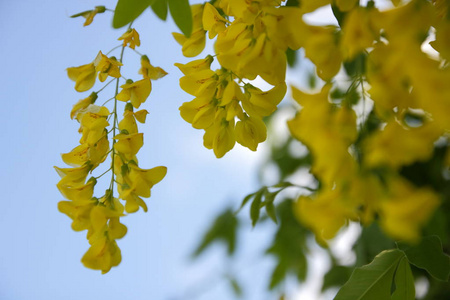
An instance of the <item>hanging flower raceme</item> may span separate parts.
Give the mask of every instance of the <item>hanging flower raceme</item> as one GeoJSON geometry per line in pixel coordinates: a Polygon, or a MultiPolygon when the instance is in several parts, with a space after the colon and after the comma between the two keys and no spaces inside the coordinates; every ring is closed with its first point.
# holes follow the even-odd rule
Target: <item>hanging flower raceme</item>
{"type": "Polygon", "coordinates": [[[131,28],[119,39],[124,41],[120,58],[108,57],[100,51],[92,63],[67,69],[69,78],[75,81],[75,88],[79,93],[93,88],[97,76],[102,83],[110,76],[116,81],[116,91],[113,98],[106,100],[104,105],[97,105],[100,94],[112,81],[109,82],[97,92],[93,92],[87,97],[78,101],[71,110],[70,117],[77,120],[80,124],[79,132],[81,136],[78,146],[71,151],[62,155],[63,162],[73,167],[67,168],[54,167],[62,179],[56,185],[66,200],[59,202],[58,209],[72,219],[72,229],[78,231],[87,230],[87,237],[90,247],[80,261],[87,267],[106,273],[121,262],[121,252],[116,241],[126,235],[127,229],[119,220],[128,213],[136,212],[140,206],[147,212],[147,206],[141,197],[148,198],[152,187],[166,176],[166,167],[156,167],[152,169],[140,169],[136,156],[144,142],[143,133],[139,133],[137,122],[145,123],[148,112],[145,110],[133,111],[133,107],[138,108],[149,97],[151,90],[151,80],[159,79],[168,74],[162,69],[151,65],[147,56],[142,56],[142,67],[140,71],[144,78],[135,82],[129,78],[124,84],[120,84],[122,62],[124,49],[128,45],[132,49],[140,45],[138,32],[131,28]],[[109,185],[101,197],[94,197],[102,177],[111,173],[109,185]],[[110,162],[110,167],[97,177],[92,176],[88,179],[89,175],[106,161],[110,162]],[[122,121],[118,116],[118,101],[126,102],[122,121]],[[114,104],[110,110],[105,104],[114,99],[114,104]],[[107,160],[109,153],[112,161],[107,160]],[[113,196],[117,190],[118,197],[113,196]],[[126,201],[124,206],[121,201],[126,201]],[[119,85],[122,89],[119,93],[119,85]]]}

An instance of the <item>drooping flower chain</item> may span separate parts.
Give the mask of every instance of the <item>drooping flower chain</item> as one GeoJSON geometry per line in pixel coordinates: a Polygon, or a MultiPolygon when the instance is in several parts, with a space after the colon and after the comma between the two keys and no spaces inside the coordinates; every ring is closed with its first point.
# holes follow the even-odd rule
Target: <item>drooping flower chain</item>
{"type": "MultiPolygon", "coordinates": [[[[121,262],[121,252],[116,242],[126,234],[127,228],[119,220],[127,214],[138,211],[140,206],[146,212],[148,207],[142,198],[148,198],[152,187],[163,179],[167,170],[162,166],[149,169],[141,169],[136,156],[143,143],[143,133],[139,133],[137,123],[145,123],[148,112],[144,109],[138,110],[150,94],[153,80],[159,79],[167,74],[164,70],[151,64],[147,56],[141,56],[141,68],[138,73],[142,75],[142,79],[135,81],[128,79],[124,84],[120,85],[123,54],[127,46],[132,49],[140,45],[139,34],[131,27],[118,39],[123,41],[119,59],[105,55],[100,51],[93,62],[77,67],[67,68],[69,78],[75,81],[75,91],[82,92],[90,90],[97,80],[104,82],[110,77],[114,78],[100,90],[77,102],[69,115],[80,123],[81,144],[62,156],[63,161],[71,167],[65,168],[54,167],[62,179],[56,185],[66,200],[58,203],[58,209],[72,219],[72,229],[76,231],[86,231],[90,247],[81,260],[86,267],[106,272],[121,262]],[[99,106],[101,91],[113,81],[116,85],[114,97],[102,100],[104,104],[99,106]],[[107,174],[111,174],[109,185],[104,193],[95,197],[94,192],[97,182],[105,178],[107,174]],[[110,167],[103,173],[96,177],[89,175],[106,161],[110,163],[110,167]],[[125,102],[122,118],[119,117],[119,101],[125,102]],[[104,106],[112,100],[112,108],[104,106]],[[112,160],[107,160],[108,154],[112,160]],[[126,201],[124,206],[121,201],[126,201]]],[[[95,194],[101,193],[96,189],[95,194]]]]}

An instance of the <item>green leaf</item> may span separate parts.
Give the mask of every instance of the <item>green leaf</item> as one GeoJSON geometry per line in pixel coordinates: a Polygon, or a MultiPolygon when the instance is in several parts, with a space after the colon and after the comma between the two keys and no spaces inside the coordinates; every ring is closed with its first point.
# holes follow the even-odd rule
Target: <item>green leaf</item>
{"type": "Polygon", "coordinates": [[[353,269],[351,267],[335,265],[336,266],[331,267],[329,271],[325,274],[322,286],[322,291],[324,291],[329,288],[339,286],[339,287],[345,284],[345,283],[350,277],[352,273],[353,269]]]}
{"type": "Polygon", "coordinates": [[[400,261],[406,255],[401,250],[396,249],[381,252],[371,263],[360,268],[356,268],[348,281],[339,291],[334,300],[346,300],[350,299],[355,300],[391,300],[391,287],[395,271],[400,261]]]}
{"type": "Polygon", "coordinates": [[[441,241],[438,236],[433,235],[433,236],[424,237],[419,245],[411,246],[401,242],[397,243],[399,249],[404,251],[410,263],[419,268],[424,269],[431,275],[437,279],[442,281],[446,281],[449,279],[450,267],[450,257],[443,252],[441,241]]]}
{"type": "Polygon", "coordinates": [[[286,55],[287,61],[289,67],[294,67],[297,61],[297,53],[296,51],[291,49],[292,48],[288,48],[286,51],[286,55]]]}
{"type": "Polygon", "coordinates": [[[278,194],[280,192],[284,189],[283,188],[275,192],[270,192],[266,189],[265,193],[264,194],[264,203],[267,215],[277,224],[278,224],[275,210],[274,202],[275,198],[278,194]]]}
{"type": "Polygon", "coordinates": [[[167,17],[168,11],[168,0],[155,0],[155,1],[151,6],[151,8],[153,11],[160,19],[165,21],[167,17]]]}
{"type": "Polygon", "coordinates": [[[246,196],[243,200],[239,208],[235,213],[236,214],[240,212],[245,205],[246,205],[249,200],[255,196],[257,192],[255,193],[253,193],[246,196]]]}
{"type": "Polygon", "coordinates": [[[400,262],[395,273],[394,281],[396,289],[392,295],[391,300],[415,300],[415,291],[414,278],[411,271],[410,265],[407,258],[405,256],[400,262]]]}
{"type": "Polygon", "coordinates": [[[237,278],[235,278],[231,276],[227,276],[228,279],[231,287],[235,295],[236,296],[240,298],[243,294],[243,291],[240,285],[236,279],[237,278]]]}
{"type": "Polygon", "coordinates": [[[169,8],[172,17],[174,21],[178,27],[186,37],[190,37],[192,31],[193,23],[191,9],[188,0],[168,0],[169,8]]]}
{"type": "Polygon", "coordinates": [[[266,189],[264,188],[259,191],[256,194],[251,206],[250,211],[250,215],[252,222],[252,226],[254,227],[258,221],[259,220],[262,197],[266,189]]]}
{"type": "Polygon", "coordinates": [[[228,247],[228,254],[230,255],[234,253],[235,249],[236,239],[236,235],[237,229],[239,224],[237,219],[231,209],[227,209],[227,210],[218,216],[210,228],[204,236],[202,241],[193,254],[194,258],[200,254],[215,241],[223,241],[228,247]]]}
{"type": "Polygon", "coordinates": [[[145,9],[151,5],[152,5],[155,0],[119,0],[115,9],[113,20],[113,28],[120,28],[130,23],[140,16],[145,9]]]}

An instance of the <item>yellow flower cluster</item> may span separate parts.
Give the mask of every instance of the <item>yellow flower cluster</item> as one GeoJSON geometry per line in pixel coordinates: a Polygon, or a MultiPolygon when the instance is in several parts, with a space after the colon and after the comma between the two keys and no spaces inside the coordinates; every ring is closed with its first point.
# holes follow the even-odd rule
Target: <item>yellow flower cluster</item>
{"type": "Polygon", "coordinates": [[[285,75],[286,71],[286,49],[299,49],[305,25],[301,19],[301,12],[300,8],[280,6],[272,1],[221,0],[202,5],[198,4],[191,6],[193,18],[193,34],[188,38],[178,33],[173,34],[175,38],[182,46],[183,55],[193,57],[200,54],[205,46],[206,32],[210,39],[217,37],[214,50],[221,68],[215,71],[210,69],[213,58],[208,55],[205,59],[195,60],[185,65],[176,64],[185,75],[179,80],[182,89],[197,98],[180,106],[181,116],[195,128],[205,130],[204,143],[205,148],[213,149],[216,156],[221,157],[234,147],[235,141],[254,151],[260,143],[266,139],[267,131],[262,118],[271,115],[286,93],[285,75]],[[268,91],[263,91],[249,83],[244,83],[244,79],[253,80],[259,76],[274,87],[268,91]]]}
{"type": "Polygon", "coordinates": [[[137,122],[144,123],[148,112],[145,110],[133,111],[148,99],[151,91],[151,81],[162,77],[168,73],[158,67],[152,66],[147,56],[142,56],[140,73],[144,78],[135,82],[128,79],[119,92],[119,81],[122,76],[121,71],[123,52],[127,45],[133,49],[140,44],[138,32],[130,28],[119,40],[123,40],[122,51],[119,61],[114,57],[109,57],[100,52],[92,63],[67,69],[69,78],[75,81],[75,88],[79,93],[93,88],[97,77],[103,83],[109,76],[114,78],[98,91],[79,101],[73,107],[70,116],[80,123],[80,144],[68,153],[62,154],[63,161],[71,167],[67,168],[54,167],[62,179],[56,185],[66,200],[59,202],[58,209],[72,219],[72,229],[76,231],[87,230],[87,238],[91,246],[82,258],[82,262],[86,267],[106,272],[121,262],[121,252],[116,242],[126,234],[128,228],[119,221],[125,214],[135,212],[141,207],[147,212],[147,206],[142,198],[150,198],[150,189],[166,176],[166,167],[157,167],[150,169],[140,169],[136,155],[143,144],[143,134],[138,132],[137,122]],[[114,106],[111,112],[105,105],[100,106],[95,104],[99,94],[111,81],[116,81],[116,92],[113,98],[114,106]],[[108,187],[102,196],[94,198],[94,189],[100,178],[109,173],[112,175],[108,187]],[[94,170],[107,159],[109,153],[111,157],[111,166],[104,173],[96,177],[87,178],[94,170]],[[117,109],[117,100],[126,102],[122,120],[119,121],[117,109]],[[118,197],[113,196],[117,185],[118,197]],[[126,201],[124,206],[120,200],[126,201]]]}
{"type": "Polygon", "coordinates": [[[313,195],[300,197],[294,207],[300,220],[314,231],[318,240],[323,243],[335,236],[339,229],[351,220],[368,224],[376,219],[386,233],[396,239],[401,239],[413,243],[420,239],[422,229],[441,203],[440,195],[429,186],[417,187],[400,174],[402,167],[431,159],[437,141],[448,144],[450,125],[448,116],[450,112],[450,69],[448,64],[450,21],[446,6],[440,1],[434,1],[435,5],[423,0],[412,0],[402,6],[396,1],[392,1],[397,7],[381,11],[372,5],[361,7],[352,1],[335,1],[340,9],[346,13],[341,28],[334,28],[334,39],[326,38],[329,27],[316,28],[319,35],[311,35],[304,43],[305,53],[316,66],[318,76],[326,80],[333,78],[341,68],[342,62],[350,62],[360,54],[366,56],[363,72],[351,80],[360,87],[364,102],[373,104],[372,114],[378,119],[379,125],[369,131],[356,123],[366,121],[367,113],[358,120],[352,103],[344,102],[337,105],[331,101],[330,92],[333,82],[326,83],[319,94],[307,94],[293,87],[293,97],[301,107],[295,118],[288,123],[292,135],[308,147],[313,157],[311,172],[321,183],[319,191],[313,195]],[[440,57],[434,58],[424,52],[425,39],[432,30],[436,30],[436,38],[431,44],[439,53],[440,57]],[[307,47],[315,45],[323,49],[318,53],[307,47]],[[365,83],[369,90],[364,90],[365,83]]]}

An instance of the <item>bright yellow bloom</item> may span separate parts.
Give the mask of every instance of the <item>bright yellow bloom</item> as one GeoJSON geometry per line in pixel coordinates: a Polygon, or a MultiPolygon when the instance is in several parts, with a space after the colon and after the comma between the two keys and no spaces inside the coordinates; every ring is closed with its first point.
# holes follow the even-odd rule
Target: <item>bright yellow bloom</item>
{"type": "Polygon", "coordinates": [[[89,249],[84,255],[81,260],[85,267],[97,270],[101,270],[103,274],[107,273],[111,268],[120,264],[121,260],[121,253],[120,249],[117,245],[116,241],[108,238],[105,236],[98,239],[93,243],[89,249]]]}
{"type": "Polygon", "coordinates": [[[337,41],[337,33],[336,28],[332,27],[309,26],[309,33],[305,41],[305,56],[311,60],[315,64],[317,75],[322,79],[326,81],[331,79],[337,74],[341,67],[342,61],[342,57],[337,41]]]}
{"type": "Polygon", "coordinates": [[[294,205],[294,211],[301,223],[312,229],[315,234],[317,241],[322,244],[335,236],[341,227],[348,223],[348,218],[356,219],[356,208],[345,201],[338,189],[327,189],[317,193],[314,198],[303,196],[301,196],[294,205]]]}
{"type": "Polygon", "coordinates": [[[85,109],[80,112],[77,117],[81,125],[80,130],[82,132],[82,136],[80,140],[80,144],[86,143],[92,146],[96,144],[102,137],[106,136],[105,128],[110,125],[107,121],[107,117],[110,115],[109,110],[105,107],[101,107],[91,104],[85,109]]]}
{"type": "Polygon", "coordinates": [[[216,117],[214,124],[205,130],[204,139],[204,146],[209,149],[213,149],[216,157],[219,158],[223,157],[224,155],[234,147],[236,141],[235,134],[235,125],[234,121],[227,121],[225,117],[226,116],[226,112],[222,110],[216,117]]]}
{"type": "Polygon", "coordinates": [[[245,117],[243,120],[237,122],[235,130],[236,132],[236,141],[242,145],[252,150],[252,151],[256,151],[258,144],[266,140],[267,134],[266,126],[265,125],[261,118],[255,117],[245,117]]]}
{"type": "Polygon", "coordinates": [[[270,90],[265,92],[261,91],[260,89],[248,84],[244,88],[250,96],[248,100],[242,101],[242,105],[245,110],[250,116],[261,117],[267,116],[271,114],[276,110],[277,106],[283,98],[286,92],[287,87],[284,82],[274,87],[270,90]]]}
{"type": "Polygon", "coordinates": [[[138,32],[133,28],[132,29],[128,29],[122,36],[117,39],[119,40],[123,40],[123,44],[124,48],[128,44],[131,49],[135,49],[136,46],[140,47],[140,41],[138,32]]]}
{"type": "Polygon", "coordinates": [[[116,150],[122,154],[128,159],[133,159],[133,157],[137,154],[139,150],[143,145],[143,133],[136,133],[132,134],[119,134],[114,137],[117,141],[114,146],[116,150]]]}
{"type": "Polygon", "coordinates": [[[213,71],[209,69],[205,69],[198,72],[192,73],[181,78],[180,79],[180,87],[186,92],[194,96],[200,97],[211,98],[214,94],[216,89],[217,83],[217,74],[213,71]]]}
{"type": "Polygon", "coordinates": [[[74,201],[60,201],[58,204],[58,209],[60,212],[65,214],[73,220],[71,226],[73,230],[78,231],[82,231],[91,228],[90,215],[92,209],[98,202],[94,199],[88,199],[90,200],[74,201]]]}
{"type": "Polygon", "coordinates": [[[110,76],[115,78],[119,78],[121,77],[120,70],[120,66],[122,66],[122,62],[121,64],[115,57],[111,57],[109,58],[106,56],[100,51],[94,61],[94,65],[97,71],[99,72],[98,76],[100,81],[103,82],[108,78],[106,77],[110,76]]]}
{"type": "Polygon", "coordinates": [[[226,27],[226,25],[228,21],[220,15],[216,8],[214,6],[207,2],[204,7],[202,19],[203,26],[204,30],[209,31],[208,35],[210,39],[214,38],[217,34],[218,33],[224,31],[226,27]]]}
{"type": "Polygon", "coordinates": [[[143,75],[144,78],[149,78],[153,80],[156,80],[161,78],[167,75],[168,73],[161,68],[159,67],[154,67],[150,62],[147,56],[143,55],[141,58],[140,63],[141,61],[141,67],[138,73],[143,75]]]}
{"type": "Polygon", "coordinates": [[[145,123],[147,116],[150,113],[147,110],[143,109],[144,110],[140,110],[136,112],[134,112],[134,115],[137,121],[141,123],[145,123]]]}
{"type": "Polygon", "coordinates": [[[341,47],[346,59],[352,59],[357,54],[369,47],[375,42],[379,35],[374,27],[371,23],[371,15],[375,14],[377,11],[374,9],[369,10],[365,8],[355,8],[349,12],[345,19],[342,29],[341,47]]]}
{"type": "Polygon", "coordinates": [[[152,87],[151,80],[148,78],[134,82],[128,78],[127,83],[121,86],[122,90],[117,96],[117,100],[127,102],[129,99],[134,108],[139,108],[140,105],[145,102],[150,94],[152,87]]]}
{"type": "Polygon", "coordinates": [[[81,16],[85,18],[86,19],[83,25],[83,26],[87,26],[91,24],[92,23],[95,16],[99,13],[104,13],[106,10],[107,9],[103,6],[97,6],[93,9],[95,10],[90,10],[79,13],[71,16],[71,18],[73,18],[81,16]]]}
{"type": "Polygon", "coordinates": [[[423,161],[427,159],[432,155],[434,147],[434,142],[438,139],[442,132],[431,123],[427,123],[417,128],[405,128],[392,119],[383,130],[376,132],[367,139],[364,144],[365,158],[364,162],[369,167],[387,166],[395,169],[412,163],[416,161],[423,161]]]}
{"type": "Polygon", "coordinates": [[[73,186],[68,182],[62,180],[56,185],[61,193],[66,199],[74,201],[81,201],[90,200],[93,195],[94,187],[97,182],[93,176],[86,184],[73,186]]]}
{"type": "Polygon", "coordinates": [[[189,57],[194,57],[200,54],[203,50],[205,46],[206,39],[205,38],[206,31],[204,30],[202,25],[203,5],[199,4],[194,4],[196,5],[191,5],[191,10],[193,18],[193,27],[191,36],[188,38],[182,34],[173,32],[172,34],[175,39],[182,47],[182,52],[184,56],[189,57]]]}
{"type": "Polygon", "coordinates": [[[192,61],[186,64],[175,63],[174,65],[177,66],[184,75],[188,75],[194,73],[207,69],[210,69],[210,66],[214,59],[211,55],[209,55],[203,59],[200,59],[192,61]]]}
{"type": "Polygon", "coordinates": [[[97,71],[93,63],[89,63],[91,64],[87,64],[77,67],[73,67],[67,68],[68,77],[75,82],[75,90],[79,92],[83,92],[88,90],[92,88],[95,83],[97,71]]]}
{"type": "Polygon", "coordinates": [[[70,114],[71,119],[72,119],[77,115],[79,111],[84,109],[88,107],[91,103],[92,105],[98,97],[96,93],[94,92],[92,92],[88,97],[80,100],[74,105],[70,114]]]}
{"type": "Polygon", "coordinates": [[[385,199],[381,202],[380,221],[381,225],[386,232],[394,238],[414,243],[419,241],[421,232],[421,228],[429,219],[440,204],[440,200],[433,190],[427,187],[417,188],[404,179],[399,177],[395,178],[390,178],[386,181],[388,186],[388,191],[385,199]]]}
{"type": "Polygon", "coordinates": [[[70,185],[71,186],[76,186],[83,185],[89,172],[92,168],[92,167],[93,166],[88,163],[85,164],[79,167],[69,168],[64,168],[54,167],[58,174],[61,178],[60,183],[66,184],[66,183],[70,185]]]}

